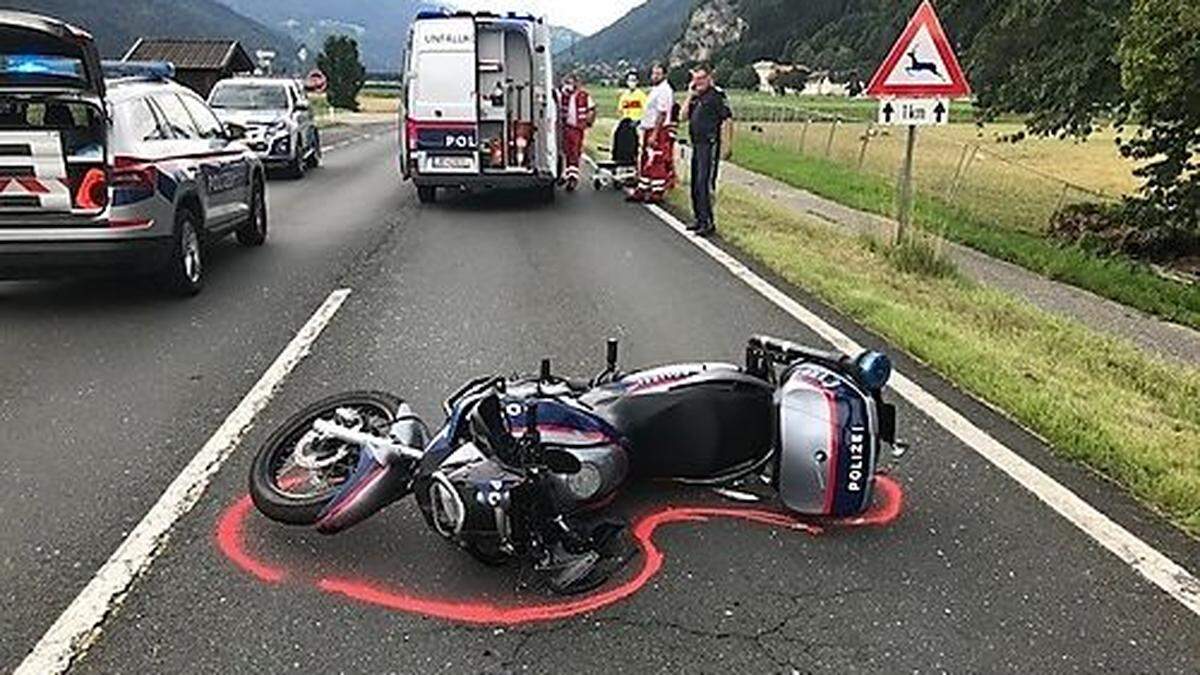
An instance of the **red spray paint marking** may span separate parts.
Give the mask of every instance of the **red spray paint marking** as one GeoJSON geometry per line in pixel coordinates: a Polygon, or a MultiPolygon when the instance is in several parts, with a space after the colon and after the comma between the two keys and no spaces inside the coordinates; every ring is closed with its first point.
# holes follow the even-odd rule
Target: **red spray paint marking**
{"type": "MultiPolygon", "coordinates": [[[[511,626],[568,619],[610,606],[635,594],[662,570],[666,555],[653,543],[653,535],[660,526],[678,523],[705,522],[718,518],[732,518],[795,530],[816,536],[828,528],[883,526],[897,520],[902,510],[903,495],[899,483],[883,475],[876,480],[877,503],[870,511],[857,518],[808,522],[783,512],[733,507],[664,507],[639,518],[632,527],[632,534],[641,552],[640,567],[633,577],[616,586],[580,597],[539,604],[503,605],[425,596],[416,591],[360,580],[327,576],[315,582],[316,587],[325,592],[391,610],[466,624],[498,626],[511,626]]],[[[250,497],[244,497],[227,510],[218,521],[217,546],[235,565],[258,578],[274,583],[284,580],[287,572],[257,560],[246,551],[242,538],[244,522],[251,506],[250,497]]]]}

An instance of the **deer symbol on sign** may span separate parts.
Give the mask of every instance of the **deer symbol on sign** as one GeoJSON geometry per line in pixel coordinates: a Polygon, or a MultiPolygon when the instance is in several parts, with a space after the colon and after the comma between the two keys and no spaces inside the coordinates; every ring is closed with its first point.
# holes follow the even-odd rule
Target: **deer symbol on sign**
{"type": "Polygon", "coordinates": [[[906,68],[906,72],[910,75],[914,75],[921,72],[929,72],[941,80],[945,79],[940,72],[936,62],[923,62],[918,59],[916,50],[915,48],[907,54],[912,63],[906,68]]]}

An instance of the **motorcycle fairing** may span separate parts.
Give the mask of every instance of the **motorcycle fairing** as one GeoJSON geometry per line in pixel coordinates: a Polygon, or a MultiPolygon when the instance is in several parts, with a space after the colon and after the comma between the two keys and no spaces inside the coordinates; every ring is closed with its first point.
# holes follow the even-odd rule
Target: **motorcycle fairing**
{"type": "Polygon", "coordinates": [[[383,465],[370,452],[361,452],[357,467],[336,498],[329,503],[319,516],[316,529],[323,534],[336,534],[368,518],[392,503],[408,495],[412,475],[410,466],[399,463],[383,465]]]}
{"type": "Polygon", "coordinates": [[[802,364],[785,373],[779,395],[778,429],[780,451],[776,476],[780,498],[789,509],[807,515],[841,517],[859,515],[871,505],[874,472],[879,445],[879,423],[875,399],[867,394],[846,375],[816,364],[802,364]]]}

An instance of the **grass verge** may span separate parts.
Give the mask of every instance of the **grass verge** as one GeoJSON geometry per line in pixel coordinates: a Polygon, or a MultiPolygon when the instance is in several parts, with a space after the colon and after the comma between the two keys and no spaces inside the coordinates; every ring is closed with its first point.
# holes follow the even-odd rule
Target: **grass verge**
{"type": "MultiPolygon", "coordinates": [[[[1146,266],[1120,256],[1101,256],[1082,249],[1057,245],[1036,234],[997,226],[934,197],[918,193],[915,205],[915,220],[925,229],[993,256],[1019,265],[1044,276],[1079,287],[1148,313],[1194,328],[1200,328],[1200,289],[1163,279],[1146,266]]],[[[738,165],[857,209],[890,216],[894,212],[895,184],[884,178],[860,172],[836,162],[787,151],[742,135],[737,141],[734,160],[738,165]]]]}
{"type": "MultiPolygon", "coordinates": [[[[878,245],[837,232],[824,223],[758,201],[748,191],[726,187],[717,206],[725,240],[927,364],[953,382],[1012,415],[1018,421],[1047,439],[1058,454],[1089,466],[1118,483],[1195,536],[1200,529],[1200,371],[1154,361],[1132,346],[1096,333],[1077,323],[1053,316],[1013,297],[966,280],[936,264],[928,265],[929,252],[887,253],[878,245]]],[[[683,190],[673,193],[671,207],[685,214],[688,208],[683,190]]]]}

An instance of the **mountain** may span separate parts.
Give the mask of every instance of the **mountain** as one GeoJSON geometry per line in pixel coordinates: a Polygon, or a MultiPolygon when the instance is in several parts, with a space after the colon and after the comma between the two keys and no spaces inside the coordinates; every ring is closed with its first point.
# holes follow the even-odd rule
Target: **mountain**
{"type": "Polygon", "coordinates": [[[614,63],[622,59],[635,64],[642,64],[665,57],[682,33],[697,0],[648,0],[605,29],[578,42],[573,49],[559,54],[560,65],[598,63],[614,63]]]}
{"type": "Polygon", "coordinates": [[[239,40],[252,56],[257,49],[276,50],[281,66],[290,65],[297,46],[291,39],[245,16],[239,14],[215,0],[115,0],[0,0],[0,8],[30,11],[63,19],[92,33],[102,54],[109,58],[120,58],[141,37],[198,37],[229,38],[239,40]]]}
{"type": "Polygon", "coordinates": [[[309,52],[309,61],[314,62],[327,36],[334,34],[348,34],[358,41],[363,61],[369,71],[398,73],[410,23],[419,11],[439,9],[443,3],[410,0],[221,0],[233,9],[287,34],[298,43],[306,46],[309,52]]]}
{"type": "Polygon", "coordinates": [[[551,26],[551,50],[553,54],[557,54],[570,48],[578,42],[584,39],[584,36],[577,32],[568,28],[556,26],[551,26]]]}

